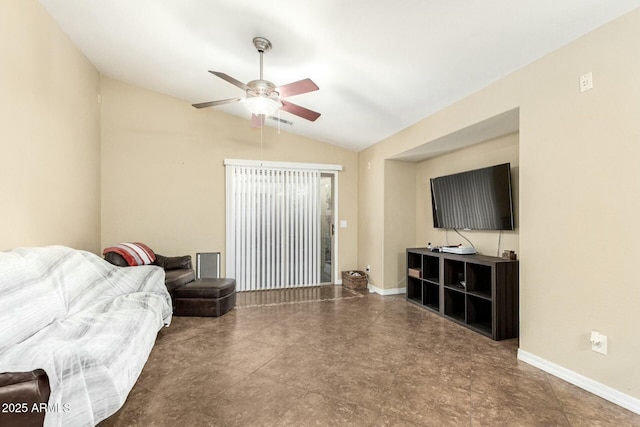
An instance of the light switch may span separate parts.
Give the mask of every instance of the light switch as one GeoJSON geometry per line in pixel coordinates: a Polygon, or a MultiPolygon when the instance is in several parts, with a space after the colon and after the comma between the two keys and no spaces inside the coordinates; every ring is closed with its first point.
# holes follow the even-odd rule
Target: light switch
{"type": "Polygon", "coordinates": [[[340,220],[339,224],[340,228],[347,228],[347,221],[345,220],[340,220]]]}

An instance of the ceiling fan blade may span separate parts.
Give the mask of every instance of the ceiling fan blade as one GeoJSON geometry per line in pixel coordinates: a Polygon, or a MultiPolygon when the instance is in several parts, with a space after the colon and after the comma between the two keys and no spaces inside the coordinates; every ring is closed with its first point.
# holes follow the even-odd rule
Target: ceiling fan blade
{"type": "Polygon", "coordinates": [[[265,116],[260,116],[253,114],[252,113],[251,120],[251,126],[254,128],[259,128],[264,126],[265,118],[265,116]]]}
{"type": "Polygon", "coordinates": [[[228,99],[222,100],[207,102],[195,104],[192,104],[192,106],[199,109],[204,108],[220,105],[232,103],[242,101],[243,98],[232,98],[228,99]]]}
{"type": "Polygon", "coordinates": [[[209,72],[230,83],[246,91],[250,88],[245,84],[230,76],[224,73],[209,70],[209,72]]]}
{"type": "Polygon", "coordinates": [[[318,90],[319,88],[312,80],[307,78],[296,82],[291,83],[278,87],[275,89],[280,95],[280,97],[288,97],[318,90]]]}
{"type": "Polygon", "coordinates": [[[292,103],[284,100],[281,100],[282,105],[281,109],[290,113],[298,116],[310,121],[315,121],[321,114],[317,112],[308,109],[292,103]]]}

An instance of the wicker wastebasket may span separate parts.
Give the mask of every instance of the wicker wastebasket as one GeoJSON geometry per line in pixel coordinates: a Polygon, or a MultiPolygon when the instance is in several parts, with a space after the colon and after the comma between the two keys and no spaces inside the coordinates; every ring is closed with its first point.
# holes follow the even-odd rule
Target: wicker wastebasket
{"type": "Polygon", "coordinates": [[[368,280],[365,272],[361,271],[342,271],[342,283],[344,287],[355,290],[360,290],[367,289],[368,280]]]}

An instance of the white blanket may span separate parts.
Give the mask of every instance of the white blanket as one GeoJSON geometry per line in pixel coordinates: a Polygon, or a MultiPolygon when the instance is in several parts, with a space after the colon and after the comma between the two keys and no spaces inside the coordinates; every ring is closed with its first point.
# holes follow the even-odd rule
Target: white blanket
{"type": "Polygon", "coordinates": [[[146,266],[122,268],[113,266],[94,254],[59,246],[37,248],[20,248],[0,253],[0,372],[17,372],[43,368],[49,377],[51,392],[44,426],[92,426],[116,412],[122,405],[141,372],[153,346],[158,331],[171,320],[171,300],[164,284],[164,272],[160,267],[146,266]]]}

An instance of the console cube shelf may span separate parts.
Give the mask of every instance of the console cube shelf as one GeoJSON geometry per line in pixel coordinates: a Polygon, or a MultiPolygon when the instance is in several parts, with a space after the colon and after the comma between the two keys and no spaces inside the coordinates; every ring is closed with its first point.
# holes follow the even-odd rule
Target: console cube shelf
{"type": "Polygon", "coordinates": [[[407,271],[412,270],[412,277],[407,273],[407,301],[430,310],[495,340],[500,340],[518,337],[519,325],[519,261],[481,255],[463,255],[433,252],[426,248],[408,248],[407,253],[407,271]],[[416,270],[420,271],[419,278],[415,276],[416,270]]]}

